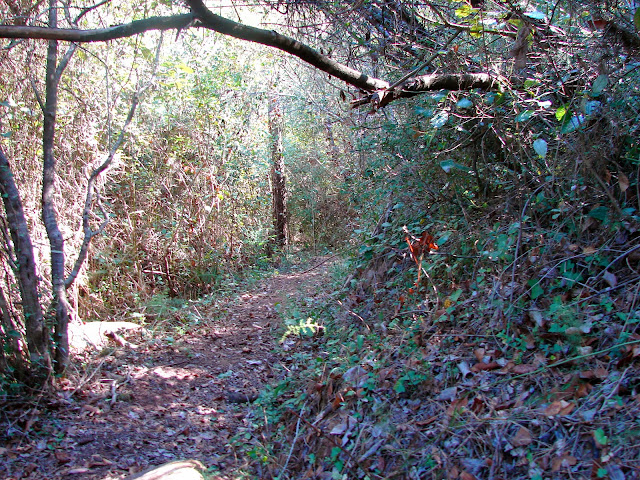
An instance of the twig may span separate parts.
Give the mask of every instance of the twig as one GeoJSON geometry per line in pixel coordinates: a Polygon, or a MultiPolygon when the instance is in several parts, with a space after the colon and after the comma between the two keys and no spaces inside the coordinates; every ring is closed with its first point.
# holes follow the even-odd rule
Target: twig
{"type": "Polygon", "coordinates": [[[613,345],[604,349],[586,354],[564,359],[548,365],[545,365],[531,372],[525,373],[510,377],[506,377],[493,383],[498,384],[511,381],[533,375],[538,374],[553,368],[582,359],[599,355],[624,346],[640,344],[640,339],[613,345]]]}
{"type": "Polygon", "coordinates": [[[298,419],[296,425],[296,429],[293,441],[292,441],[290,450],[288,456],[282,469],[280,475],[281,477],[285,473],[292,455],[295,445],[299,436],[300,425],[302,418],[302,414],[306,405],[307,401],[305,401],[300,411],[300,415],[298,415],[298,419]]]}
{"type": "Polygon", "coordinates": [[[297,274],[296,276],[302,275],[307,273],[315,269],[332,259],[339,256],[339,254],[335,254],[331,256],[322,261],[316,265],[304,271],[297,274]]]}
{"type": "MultiPolygon", "coordinates": [[[[349,460],[354,462],[356,466],[364,472],[368,471],[360,464],[360,462],[356,459],[355,459],[350,451],[345,449],[342,445],[333,438],[325,433],[322,429],[303,418],[295,411],[291,409],[287,409],[290,413],[294,415],[303,422],[315,430],[318,435],[323,437],[329,440],[332,444],[340,449],[347,456],[349,460]]],[[[372,472],[369,473],[370,476],[375,475],[376,478],[384,478],[376,475],[372,472]]],[[[346,462],[345,465],[348,469],[348,465],[346,462]]]]}

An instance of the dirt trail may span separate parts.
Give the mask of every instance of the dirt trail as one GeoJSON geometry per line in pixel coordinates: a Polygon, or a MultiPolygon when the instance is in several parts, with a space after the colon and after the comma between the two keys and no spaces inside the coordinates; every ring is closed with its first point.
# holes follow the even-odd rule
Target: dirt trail
{"type": "Polygon", "coordinates": [[[223,304],[198,303],[191,307],[191,313],[202,320],[194,329],[185,324],[186,334],[166,336],[153,340],[129,339],[134,346],[117,346],[108,356],[88,358],[90,378],[65,384],[55,410],[35,407],[14,421],[9,414],[1,421],[11,429],[27,428],[29,436],[0,445],[0,478],[97,479],[120,479],[151,466],[178,459],[192,458],[221,471],[230,470],[243,460],[235,457],[229,443],[236,435],[247,432],[251,421],[248,401],[254,400],[264,384],[276,381],[286,356],[274,335],[281,322],[276,305],[298,295],[312,296],[319,292],[330,262],[308,269],[328,259],[316,258],[305,267],[264,280],[251,290],[225,300],[223,304]]]}

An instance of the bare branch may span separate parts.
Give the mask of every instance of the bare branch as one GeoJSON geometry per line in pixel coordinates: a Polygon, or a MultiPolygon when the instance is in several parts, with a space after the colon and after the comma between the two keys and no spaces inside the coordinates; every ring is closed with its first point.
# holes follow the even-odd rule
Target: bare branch
{"type": "Polygon", "coordinates": [[[152,17],[145,19],[101,29],[87,30],[50,28],[44,27],[22,26],[0,25],[0,38],[23,38],[68,41],[82,43],[104,41],[127,37],[152,30],[165,30],[185,28],[195,19],[191,13],[167,17],[152,17]]]}
{"type": "MultiPolygon", "coordinates": [[[[73,267],[71,271],[65,280],[65,288],[69,288],[75,281],[88,255],[88,249],[93,238],[104,231],[109,222],[108,217],[101,203],[99,192],[95,192],[95,184],[99,176],[106,171],[113,161],[117,151],[124,142],[126,131],[134,116],[142,94],[151,83],[150,80],[146,86],[139,86],[137,91],[133,96],[127,117],[115,143],[111,148],[107,157],[98,167],[93,170],[88,179],[86,192],[85,203],[82,216],[83,220],[83,226],[84,238],[73,267]],[[93,207],[94,198],[104,218],[96,230],[91,228],[90,217],[93,207]]],[[[157,46],[152,76],[153,78],[158,67],[162,43],[162,35],[157,46]]]]}
{"type": "Polygon", "coordinates": [[[192,11],[202,23],[204,27],[232,37],[273,47],[295,56],[316,68],[359,88],[370,91],[388,87],[388,82],[368,76],[345,65],[339,63],[296,40],[273,31],[243,25],[212,13],[201,0],[187,0],[187,4],[191,7],[192,11]]]}

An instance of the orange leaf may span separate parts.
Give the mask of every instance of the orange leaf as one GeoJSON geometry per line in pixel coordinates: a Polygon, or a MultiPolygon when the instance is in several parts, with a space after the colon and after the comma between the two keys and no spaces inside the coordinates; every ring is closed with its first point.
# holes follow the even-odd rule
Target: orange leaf
{"type": "Polygon", "coordinates": [[[477,372],[487,370],[494,370],[501,367],[498,363],[494,361],[495,362],[486,363],[480,362],[474,365],[471,369],[473,372],[477,372]]]}

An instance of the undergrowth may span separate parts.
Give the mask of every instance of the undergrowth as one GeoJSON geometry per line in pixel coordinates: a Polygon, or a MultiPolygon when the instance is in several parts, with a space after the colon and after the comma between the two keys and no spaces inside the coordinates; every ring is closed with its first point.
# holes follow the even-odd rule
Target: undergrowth
{"type": "Polygon", "coordinates": [[[483,215],[452,218],[445,222],[423,217],[406,226],[416,237],[427,228],[439,248],[418,259],[410,255],[402,223],[391,218],[382,232],[375,232],[341,273],[325,296],[293,302],[280,312],[286,324],[281,344],[292,352],[284,379],[266,390],[260,398],[254,439],[245,446],[254,472],[262,478],[640,478],[637,446],[629,443],[640,431],[640,345],[635,233],[635,218],[615,222],[602,219],[588,228],[574,226],[591,222],[593,207],[544,225],[540,217],[555,215],[557,204],[536,193],[516,220],[492,211],[497,221],[488,223],[483,215]]]}

